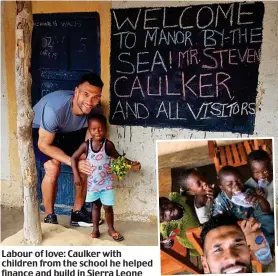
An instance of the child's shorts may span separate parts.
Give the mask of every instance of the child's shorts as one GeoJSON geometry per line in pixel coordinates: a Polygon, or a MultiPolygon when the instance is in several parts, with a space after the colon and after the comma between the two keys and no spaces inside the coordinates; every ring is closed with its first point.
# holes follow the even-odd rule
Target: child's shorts
{"type": "Polygon", "coordinates": [[[86,198],[86,202],[93,202],[99,199],[103,205],[109,206],[113,206],[114,205],[115,197],[114,189],[109,189],[111,190],[104,190],[100,192],[87,192],[86,198]]]}

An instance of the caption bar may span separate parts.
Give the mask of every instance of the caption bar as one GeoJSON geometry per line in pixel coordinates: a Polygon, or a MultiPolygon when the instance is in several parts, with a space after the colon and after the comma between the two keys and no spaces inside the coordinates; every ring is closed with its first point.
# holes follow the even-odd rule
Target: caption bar
{"type": "Polygon", "coordinates": [[[159,253],[156,247],[112,247],[95,247],[91,248],[77,247],[69,249],[68,247],[61,247],[56,249],[43,247],[29,248],[29,250],[21,247],[16,247],[15,249],[5,248],[1,249],[1,276],[136,276],[151,275],[156,273],[160,273],[159,253]]]}

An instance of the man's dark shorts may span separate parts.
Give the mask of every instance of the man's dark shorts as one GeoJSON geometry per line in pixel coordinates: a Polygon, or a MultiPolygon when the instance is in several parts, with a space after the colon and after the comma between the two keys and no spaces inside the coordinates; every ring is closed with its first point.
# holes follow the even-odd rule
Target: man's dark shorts
{"type": "MultiPolygon", "coordinates": [[[[67,155],[72,156],[73,154],[85,140],[85,139],[87,128],[83,128],[83,129],[74,132],[66,133],[56,133],[54,140],[52,144],[52,145],[57,147],[64,151],[67,155]]],[[[46,155],[39,150],[38,145],[38,140],[39,136],[38,133],[38,129],[33,128],[33,144],[35,156],[37,161],[40,161],[42,164],[52,159],[52,158],[46,155]]]]}

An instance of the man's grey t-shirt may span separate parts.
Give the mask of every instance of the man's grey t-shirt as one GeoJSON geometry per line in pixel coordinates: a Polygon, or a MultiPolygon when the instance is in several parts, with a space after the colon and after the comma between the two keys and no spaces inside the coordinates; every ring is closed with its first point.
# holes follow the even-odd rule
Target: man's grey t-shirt
{"type": "Polygon", "coordinates": [[[72,111],[72,102],[74,91],[64,90],[60,90],[51,93],[43,97],[33,108],[35,114],[33,122],[33,128],[42,128],[51,133],[64,133],[73,132],[87,127],[87,115],[76,116],[72,111]]]}

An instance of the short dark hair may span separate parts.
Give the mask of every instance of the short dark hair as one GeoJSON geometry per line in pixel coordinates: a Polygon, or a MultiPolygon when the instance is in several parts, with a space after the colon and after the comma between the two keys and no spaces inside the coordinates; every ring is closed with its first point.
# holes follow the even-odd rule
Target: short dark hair
{"type": "Polygon", "coordinates": [[[162,205],[167,202],[167,203],[171,200],[166,197],[159,197],[159,219],[161,223],[163,221],[162,214],[162,205]]]}
{"type": "Polygon", "coordinates": [[[98,113],[93,113],[89,115],[88,118],[88,122],[94,120],[96,120],[102,123],[105,127],[106,129],[107,127],[107,121],[106,117],[102,114],[98,113]]]}
{"type": "Polygon", "coordinates": [[[159,197],[159,205],[161,205],[165,202],[167,202],[171,200],[166,197],[159,197]]]}
{"type": "Polygon", "coordinates": [[[236,226],[239,228],[240,228],[238,224],[237,223],[238,219],[234,216],[231,216],[227,214],[222,214],[224,215],[220,215],[213,217],[211,217],[210,220],[203,224],[201,233],[200,238],[201,245],[204,251],[205,240],[207,235],[210,231],[222,226],[236,226]]]}
{"type": "Polygon", "coordinates": [[[227,166],[222,167],[218,173],[218,179],[219,179],[224,176],[231,174],[231,173],[236,175],[242,179],[242,176],[239,170],[236,168],[232,166],[229,165],[227,166]]]}
{"type": "Polygon", "coordinates": [[[198,171],[195,169],[189,169],[182,171],[179,176],[178,181],[178,183],[181,189],[182,188],[186,193],[189,190],[187,181],[188,177],[192,174],[195,174],[199,176],[202,176],[202,174],[198,171]]]}
{"type": "Polygon", "coordinates": [[[87,82],[92,85],[97,87],[102,88],[104,84],[103,83],[100,77],[94,73],[89,73],[84,75],[83,75],[80,80],[79,85],[83,83],[87,82]]]}
{"type": "Polygon", "coordinates": [[[257,161],[259,162],[264,161],[271,161],[271,160],[267,152],[263,150],[257,150],[253,151],[248,155],[247,160],[249,165],[252,163],[250,162],[257,161]]]}

